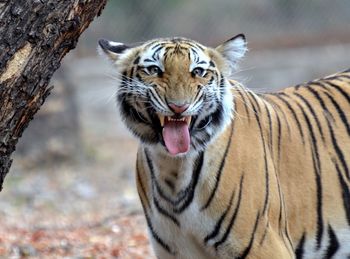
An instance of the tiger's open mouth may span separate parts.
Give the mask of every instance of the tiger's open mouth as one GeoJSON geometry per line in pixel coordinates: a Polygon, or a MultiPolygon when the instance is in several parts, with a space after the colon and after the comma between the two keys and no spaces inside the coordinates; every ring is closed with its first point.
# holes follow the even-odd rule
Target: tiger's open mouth
{"type": "Polygon", "coordinates": [[[168,116],[158,115],[162,129],[162,134],[165,145],[167,149],[170,154],[175,155],[189,151],[191,142],[190,137],[190,126],[192,118],[191,116],[180,116],[182,117],[174,116],[168,116]]]}

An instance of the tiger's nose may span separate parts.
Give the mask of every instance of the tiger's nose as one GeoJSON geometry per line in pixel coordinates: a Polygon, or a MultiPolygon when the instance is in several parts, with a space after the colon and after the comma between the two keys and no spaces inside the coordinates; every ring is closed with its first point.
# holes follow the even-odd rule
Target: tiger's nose
{"type": "Polygon", "coordinates": [[[180,114],[187,110],[189,106],[189,104],[183,104],[179,105],[174,103],[168,103],[168,105],[172,111],[178,114],[180,114]]]}

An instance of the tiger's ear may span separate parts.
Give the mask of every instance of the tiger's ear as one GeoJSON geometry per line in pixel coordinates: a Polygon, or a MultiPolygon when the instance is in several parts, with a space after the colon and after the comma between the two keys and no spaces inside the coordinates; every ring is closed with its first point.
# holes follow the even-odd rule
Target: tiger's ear
{"type": "Polygon", "coordinates": [[[230,66],[235,67],[235,66],[239,60],[243,58],[248,49],[247,48],[246,38],[245,38],[244,34],[238,34],[217,47],[216,48],[217,51],[229,62],[230,66]]]}
{"type": "Polygon", "coordinates": [[[97,50],[99,54],[106,57],[114,63],[116,61],[117,61],[121,54],[126,50],[130,48],[130,47],[122,43],[110,41],[105,39],[100,39],[98,42],[98,46],[97,50]]]}

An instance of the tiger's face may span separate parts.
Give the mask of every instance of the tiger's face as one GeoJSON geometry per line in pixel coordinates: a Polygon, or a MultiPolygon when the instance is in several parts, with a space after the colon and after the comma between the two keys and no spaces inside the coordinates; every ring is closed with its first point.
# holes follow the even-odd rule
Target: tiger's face
{"type": "Polygon", "coordinates": [[[233,98],[228,79],[237,61],[246,53],[246,43],[243,35],[238,35],[216,48],[209,48],[189,39],[179,38],[169,38],[152,40],[142,44],[131,46],[120,43],[109,41],[103,39],[99,41],[99,52],[108,57],[116,68],[118,81],[117,102],[123,119],[130,130],[145,144],[159,146],[167,153],[173,156],[186,153],[190,151],[200,151],[229,123],[233,115],[233,98]]]}

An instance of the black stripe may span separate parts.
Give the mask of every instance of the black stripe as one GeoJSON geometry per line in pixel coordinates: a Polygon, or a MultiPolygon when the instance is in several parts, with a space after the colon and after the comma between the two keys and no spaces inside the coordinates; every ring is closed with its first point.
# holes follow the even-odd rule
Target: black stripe
{"type": "Polygon", "coordinates": [[[299,120],[296,114],[296,113],[292,107],[288,102],[282,95],[283,94],[285,96],[289,96],[282,93],[280,94],[276,94],[275,96],[281,100],[287,107],[288,109],[291,113],[295,121],[296,121],[299,132],[300,133],[303,145],[305,145],[305,141],[303,132],[300,121],[299,120]]]}
{"type": "Polygon", "coordinates": [[[289,244],[292,249],[294,248],[293,243],[288,230],[288,220],[287,216],[286,207],[284,201],[283,202],[283,211],[285,216],[286,214],[284,222],[285,233],[289,242],[289,244]]]}
{"type": "Polygon", "coordinates": [[[204,48],[197,44],[186,41],[183,42],[185,43],[191,47],[195,48],[199,48],[200,50],[204,51],[204,48]]]}
{"type": "Polygon", "coordinates": [[[329,244],[327,250],[327,251],[324,258],[327,259],[332,258],[333,254],[334,256],[335,254],[339,248],[339,243],[335,233],[334,232],[331,226],[332,225],[328,225],[328,226],[329,244]]]}
{"type": "Polygon", "coordinates": [[[198,52],[194,49],[192,48],[190,49],[193,53],[193,55],[195,59],[194,61],[197,63],[198,59],[198,52]]]}
{"type": "Polygon", "coordinates": [[[329,98],[336,109],[340,118],[346,129],[347,131],[349,137],[350,135],[350,126],[346,116],[343,111],[342,109],[332,96],[329,93],[325,92],[325,93],[327,96],[329,98]]]}
{"type": "MultiPolygon", "coordinates": [[[[221,102],[219,102],[217,108],[216,106],[216,110],[209,116],[208,117],[212,116],[212,120],[211,123],[216,126],[221,124],[222,121],[224,117],[223,114],[223,103],[221,102]]],[[[203,128],[206,125],[202,125],[203,128]]]]}
{"type": "Polygon", "coordinates": [[[341,78],[350,79],[350,75],[347,75],[344,74],[340,75],[341,78]]]}
{"type": "Polygon", "coordinates": [[[156,49],[161,48],[164,46],[164,43],[157,43],[159,44],[154,44],[156,45],[152,46],[151,50],[158,51],[154,49],[158,48],[156,49]]]}
{"type": "Polygon", "coordinates": [[[141,179],[139,167],[138,163],[136,163],[136,169],[137,177],[137,181],[138,181],[140,185],[141,191],[146,200],[147,204],[147,206],[151,211],[151,206],[143,184],[141,179]]]}
{"type": "Polygon", "coordinates": [[[175,186],[173,182],[169,179],[165,179],[164,181],[166,184],[171,190],[173,193],[175,190],[175,186]]]}
{"type": "Polygon", "coordinates": [[[139,56],[134,60],[133,64],[135,65],[139,65],[138,64],[140,60],[140,57],[139,56]]]}
{"type": "Polygon", "coordinates": [[[348,224],[350,227],[350,193],[349,188],[346,182],[343,177],[339,167],[338,164],[334,158],[332,158],[332,161],[336,169],[338,176],[339,181],[341,188],[342,193],[343,203],[344,208],[348,224]]]}
{"type": "MultiPolygon", "coordinates": [[[[135,68],[136,67],[133,67],[130,69],[129,80],[130,85],[133,81],[134,74],[135,68]]],[[[142,80],[141,81],[142,83],[142,80]]]]}
{"type": "Polygon", "coordinates": [[[228,236],[231,231],[232,227],[233,226],[239,211],[240,206],[242,198],[243,183],[244,175],[243,173],[240,180],[239,189],[239,191],[237,203],[236,207],[228,225],[224,234],[221,239],[214,244],[215,250],[217,250],[219,246],[227,240],[228,236]]]}
{"type": "Polygon", "coordinates": [[[220,75],[220,79],[219,88],[226,88],[225,82],[225,78],[221,73],[220,75]]]}
{"type": "Polygon", "coordinates": [[[252,92],[247,92],[250,97],[252,98],[256,105],[257,110],[255,110],[255,114],[257,114],[257,111],[261,112],[261,110],[257,100],[255,94],[251,93],[252,92]]]}
{"type": "MultiPolygon", "coordinates": [[[[144,83],[142,78],[139,72],[138,70],[137,72],[135,76],[140,83],[144,83]]],[[[139,66],[138,65],[137,70],[141,69],[139,68],[146,68],[144,67],[139,66]]]]}
{"type": "Polygon", "coordinates": [[[162,240],[164,239],[161,239],[154,229],[148,214],[145,210],[145,215],[147,224],[152,236],[161,247],[170,254],[172,255],[176,255],[176,252],[173,251],[168,244],[164,243],[166,242],[162,240]]]}
{"type": "Polygon", "coordinates": [[[171,214],[163,208],[161,207],[158,201],[154,195],[153,197],[153,201],[155,205],[155,206],[159,213],[170,219],[172,221],[179,227],[180,227],[180,222],[176,219],[174,215],[171,214]]]}
{"type": "Polygon", "coordinates": [[[247,117],[250,122],[250,114],[248,110],[247,103],[245,98],[239,89],[238,91],[237,89],[237,93],[241,96],[241,102],[243,103],[247,117]]]}
{"type": "Polygon", "coordinates": [[[265,105],[264,104],[265,108],[265,109],[267,113],[268,118],[269,130],[269,147],[272,154],[273,152],[273,130],[272,125],[271,114],[266,104],[265,105]]]}
{"type": "Polygon", "coordinates": [[[126,49],[131,48],[128,46],[123,44],[117,45],[113,45],[109,44],[109,42],[103,39],[98,41],[100,45],[103,49],[104,50],[118,54],[119,54],[123,53],[126,49]]]}
{"type": "Polygon", "coordinates": [[[304,251],[305,239],[305,233],[304,233],[301,238],[299,242],[295,251],[296,259],[302,259],[304,255],[304,251]]]}
{"type": "Polygon", "coordinates": [[[160,47],[156,49],[152,55],[152,59],[156,61],[157,60],[159,59],[159,52],[163,47],[164,46],[160,46],[160,47]]]}
{"type": "Polygon", "coordinates": [[[330,116],[334,122],[334,118],[332,114],[328,109],[328,108],[325,104],[323,99],[317,91],[310,86],[310,87],[304,89],[306,89],[312,93],[316,99],[317,99],[321,106],[325,113],[326,111],[328,117],[329,116],[330,116]]]}
{"type": "Polygon", "coordinates": [[[214,238],[219,234],[221,227],[221,226],[223,222],[226,217],[227,214],[232,206],[233,199],[235,195],[235,188],[232,192],[229,202],[229,204],[226,209],[222,214],[217,222],[214,227],[213,231],[204,238],[204,243],[206,244],[209,240],[214,238]]]}
{"type": "MultiPolygon", "coordinates": [[[[197,96],[202,93],[201,87],[203,86],[199,85],[197,87],[198,89],[194,98],[192,99],[195,100],[199,97],[197,96]]],[[[200,98],[198,101],[195,101],[197,102],[192,105],[195,106],[200,100],[200,98]]]]}
{"type": "Polygon", "coordinates": [[[123,93],[118,95],[118,100],[120,104],[122,116],[123,114],[125,117],[129,117],[135,121],[140,123],[144,123],[148,124],[150,123],[147,119],[146,117],[145,117],[139,112],[131,105],[126,101],[127,94],[125,93],[123,93]]]}
{"type": "Polygon", "coordinates": [[[279,116],[277,112],[274,114],[276,114],[278,131],[278,145],[277,143],[278,147],[278,165],[279,165],[281,153],[281,145],[282,129],[281,122],[279,116]]]}
{"type": "MultiPolygon", "coordinates": [[[[212,84],[215,78],[214,77],[213,75],[209,80],[207,84],[206,85],[208,86],[212,84]]],[[[220,84],[219,87],[221,87],[220,84]]],[[[195,76],[195,75],[194,74],[194,76],[195,76]]]]}
{"type": "Polygon", "coordinates": [[[188,59],[191,60],[191,53],[189,51],[187,54],[188,59]]]}
{"type": "Polygon", "coordinates": [[[334,135],[333,129],[330,125],[331,129],[331,135],[332,143],[335,149],[337,156],[340,160],[342,166],[345,171],[347,178],[350,179],[349,170],[348,165],[347,167],[347,162],[345,160],[344,155],[341,149],[338,144],[336,139],[334,135]]]}
{"type": "Polygon", "coordinates": [[[192,177],[190,185],[188,191],[186,192],[187,194],[186,199],[182,206],[178,207],[180,208],[175,208],[174,211],[176,213],[182,213],[191,203],[194,197],[195,189],[197,185],[202,167],[203,166],[204,156],[204,152],[200,152],[195,162],[195,169],[192,175],[192,177]]]}
{"type": "Polygon", "coordinates": [[[275,173],[278,187],[279,201],[279,214],[278,227],[280,236],[283,236],[282,229],[282,222],[283,216],[282,218],[283,212],[283,201],[282,197],[281,188],[278,176],[277,177],[277,173],[275,173]]]}
{"type": "Polygon", "coordinates": [[[294,88],[295,90],[299,90],[300,87],[304,87],[304,85],[302,84],[297,84],[299,85],[295,85],[294,88]]]}
{"type": "Polygon", "coordinates": [[[231,145],[231,143],[233,132],[234,124],[232,121],[232,124],[228,142],[223,155],[222,158],[219,168],[216,174],[215,175],[215,184],[213,190],[212,190],[208,199],[204,206],[202,206],[201,211],[202,211],[208,208],[212,201],[218,188],[222,173],[223,169],[225,165],[225,160],[226,162],[228,152],[231,145]]]}
{"type": "Polygon", "coordinates": [[[146,58],[148,59],[144,59],[144,62],[151,63],[155,62],[157,60],[150,59],[146,58]]]}
{"type": "MultiPolygon", "coordinates": [[[[264,98],[268,100],[273,106],[277,107],[278,111],[278,112],[277,112],[276,112],[276,116],[279,117],[279,116],[279,112],[278,114],[279,111],[282,115],[285,122],[286,123],[282,125],[287,125],[288,135],[290,136],[291,131],[289,123],[287,119],[286,115],[283,110],[279,104],[274,101],[276,100],[271,99],[271,96],[265,95],[264,98]]],[[[281,120],[278,118],[279,122],[281,120]]],[[[276,109],[274,110],[276,111],[276,109]]]]}
{"type": "Polygon", "coordinates": [[[251,237],[250,241],[248,245],[245,249],[237,259],[243,259],[247,257],[250,252],[251,249],[254,241],[257,228],[258,224],[259,216],[260,218],[260,214],[258,211],[256,218],[253,231],[251,235],[251,237]]]}
{"type": "Polygon", "coordinates": [[[121,86],[123,87],[124,86],[128,86],[128,81],[127,70],[126,70],[122,72],[122,77],[121,86]]]}
{"type": "Polygon", "coordinates": [[[325,81],[323,85],[324,86],[330,86],[338,91],[348,102],[350,105],[350,98],[349,94],[342,89],[342,88],[335,84],[328,81],[325,81]]]}
{"type": "Polygon", "coordinates": [[[310,103],[304,97],[298,93],[293,93],[298,97],[302,100],[302,101],[307,107],[311,113],[317,125],[318,130],[319,129],[321,137],[323,142],[325,142],[325,139],[324,134],[322,128],[322,124],[321,124],[317,115],[315,111],[312,107],[310,103]]]}
{"type": "Polygon", "coordinates": [[[161,100],[160,96],[159,95],[155,89],[154,88],[155,94],[151,89],[147,92],[149,96],[149,99],[154,102],[155,105],[159,107],[159,109],[163,110],[161,109],[163,109],[163,105],[162,104],[159,100],[159,99],[161,100]],[[153,98],[150,97],[152,96],[153,98]],[[159,98],[156,97],[158,96],[159,98]]]}
{"type": "MultiPolygon", "coordinates": [[[[263,235],[259,243],[260,247],[262,245],[265,240],[269,226],[270,225],[268,221],[267,222],[267,223],[265,227],[263,235]]],[[[280,224],[278,227],[279,228],[279,232],[281,232],[280,228],[280,224]]]]}

